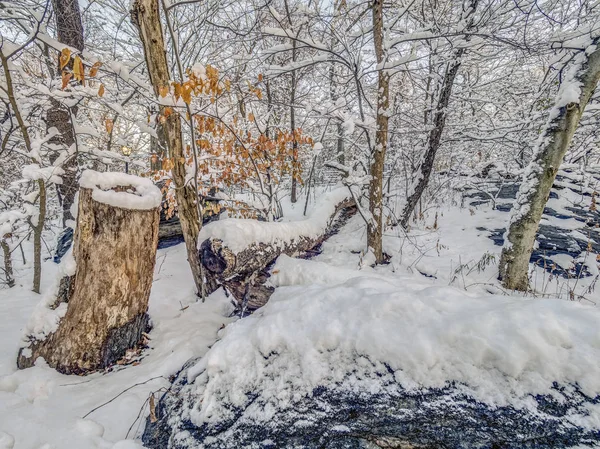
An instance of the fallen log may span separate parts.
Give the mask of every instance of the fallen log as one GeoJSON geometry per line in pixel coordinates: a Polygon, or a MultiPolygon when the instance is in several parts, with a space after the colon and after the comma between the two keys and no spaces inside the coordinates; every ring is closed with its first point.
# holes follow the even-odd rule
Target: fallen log
{"type": "Polygon", "coordinates": [[[318,249],[322,242],[339,230],[356,211],[355,201],[348,196],[348,189],[342,188],[324,195],[320,204],[305,220],[293,222],[261,222],[253,220],[228,219],[205,226],[200,234],[200,258],[205,269],[205,276],[209,293],[222,286],[235,298],[240,312],[252,311],[264,305],[274,291],[273,287],[265,284],[269,277],[268,268],[282,253],[291,256],[305,256],[318,249]]]}
{"type": "Polygon", "coordinates": [[[38,357],[43,357],[50,366],[65,374],[83,374],[108,367],[120,359],[140,341],[143,333],[149,330],[148,302],[152,283],[158,237],[160,191],[147,179],[120,173],[99,173],[87,170],[81,176],[77,223],[72,254],[66,255],[60,270],[62,276],[55,290],[41,302],[30,320],[24,345],[19,351],[17,366],[22,369],[32,366],[38,357]]]}

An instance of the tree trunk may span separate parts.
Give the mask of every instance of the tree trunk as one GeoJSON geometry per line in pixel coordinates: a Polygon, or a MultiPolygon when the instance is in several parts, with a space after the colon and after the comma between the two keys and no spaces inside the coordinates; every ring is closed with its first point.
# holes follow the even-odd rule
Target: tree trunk
{"type": "Polygon", "coordinates": [[[1,239],[0,244],[2,248],[3,252],[4,264],[4,268],[6,283],[10,289],[11,288],[14,287],[15,283],[13,272],[12,263],[11,253],[9,245],[3,237],[0,237],[1,239]]]}
{"type": "Polygon", "coordinates": [[[46,204],[47,198],[46,191],[46,187],[43,179],[37,179],[39,200],[39,212],[37,218],[37,223],[31,225],[33,232],[34,254],[34,265],[33,286],[32,290],[36,293],[40,293],[41,282],[42,242],[42,235],[44,227],[46,215],[46,204]]]}
{"type": "MultiPolygon", "coordinates": [[[[173,164],[172,175],[176,190],[177,208],[182,227],[188,259],[198,294],[202,291],[202,279],[200,263],[197,248],[197,240],[200,227],[197,205],[198,194],[190,184],[186,184],[186,170],[182,139],[182,129],[181,118],[178,113],[171,113],[162,127],[169,153],[169,158],[173,164]]],[[[165,44],[160,17],[158,0],[136,0],[132,6],[131,12],[132,22],[137,26],[142,43],[150,80],[157,98],[161,87],[170,86],[170,80],[169,69],[165,49],[165,44]]],[[[165,109],[161,106],[161,113],[165,109]]]]}
{"type": "Polygon", "coordinates": [[[221,285],[232,294],[237,301],[240,309],[253,310],[265,304],[273,292],[273,288],[263,285],[269,276],[265,269],[282,254],[291,255],[309,253],[317,247],[330,236],[336,233],[356,211],[355,201],[349,198],[336,205],[334,212],[329,219],[328,225],[322,235],[317,237],[303,236],[298,239],[292,239],[274,244],[257,242],[240,252],[236,253],[223,244],[222,240],[211,238],[206,240],[200,245],[201,258],[204,266],[210,292],[214,291],[221,285]]]}
{"type": "MultiPolygon", "coordinates": [[[[463,46],[455,52],[451,61],[447,66],[440,88],[440,93],[432,120],[433,127],[428,136],[425,153],[417,170],[416,179],[412,184],[407,193],[407,199],[400,216],[400,223],[405,229],[428,184],[435,160],[436,155],[441,143],[441,139],[445,126],[447,111],[455,79],[461,64],[461,59],[466,50],[463,46]]],[[[466,24],[463,31],[467,33],[475,27],[475,13],[480,0],[464,0],[463,5],[463,10],[460,22],[466,24]]],[[[438,89],[431,89],[431,72],[427,79],[426,98],[431,97],[433,107],[433,93],[438,89]]],[[[424,121],[427,125],[431,111],[426,108],[424,115],[424,121]]],[[[469,39],[468,34],[465,40],[469,39]]],[[[430,65],[432,59],[430,56],[430,65]]]]}
{"type": "Polygon", "coordinates": [[[383,18],[383,0],[374,0],[372,8],[373,22],[373,34],[378,70],[378,87],[375,147],[373,151],[370,172],[371,178],[369,188],[369,207],[371,218],[367,225],[367,236],[368,246],[374,254],[377,264],[384,262],[382,245],[383,227],[383,176],[388,135],[389,82],[390,76],[388,71],[384,67],[387,59],[384,47],[383,18]]]}
{"type": "MultiPolygon", "coordinates": [[[[297,82],[297,75],[296,70],[291,70],[290,103],[290,127],[294,137],[292,144],[292,148],[291,197],[291,203],[296,203],[297,199],[298,155],[298,144],[296,138],[295,129],[296,131],[295,109],[297,82]]],[[[284,3],[289,24],[292,31],[294,28],[291,14],[287,0],[284,0],[284,3]]],[[[297,42],[294,38],[292,41],[292,64],[296,63],[297,55],[297,42]]]]}
{"type": "Polygon", "coordinates": [[[407,199],[401,214],[401,218],[400,222],[402,227],[406,228],[412,214],[424,191],[428,184],[435,160],[436,155],[441,143],[441,139],[445,124],[447,113],[447,108],[450,100],[452,88],[461,63],[460,59],[464,53],[464,48],[460,48],[456,53],[453,60],[447,67],[442,84],[440,93],[432,123],[433,127],[428,135],[427,144],[427,148],[417,172],[416,179],[407,195],[407,199]]]}
{"type": "MultiPolygon", "coordinates": [[[[67,310],[57,329],[43,340],[32,339],[29,347],[20,349],[17,364],[19,368],[31,367],[38,357],[43,357],[49,365],[66,374],[81,374],[108,367],[124,356],[127,349],[133,348],[140,340],[143,332],[149,331],[148,302],[153,276],[158,238],[160,191],[152,185],[146,186],[155,190],[153,205],[144,204],[135,209],[118,207],[93,199],[98,189],[89,188],[80,189],[77,225],[74,241],[73,256],[77,265],[74,278],[63,278],[53,308],[59,307],[60,302],[68,302],[67,310]]],[[[130,186],[112,186],[111,194],[123,194],[130,186]]],[[[119,173],[122,180],[131,180],[133,186],[139,178],[119,173]]],[[[140,196],[127,192],[128,202],[139,200],[140,196]]]]}
{"type": "MultiPolygon", "coordinates": [[[[526,171],[512,212],[506,240],[502,252],[499,267],[500,278],[506,288],[525,291],[528,287],[528,268],[537,230],[557,172],[568,149],[572,138],[587,104],[592,96],[600,78],[600,48],[588,55],[585,51],[577,55],[573,75],[567,78],[560,87],[555,106],[551,111],[549,119],[539,138],[532,160],[526,171]],[[578,99],[567,104],[563,97],[580,82],[578,99]]],[[[600,43],[600,38],[596,38],[594,44],[600,43]]]]}
{"type": "MultiPolygon", "coordinates": [[[[57,32],[58,41],[82,51],[84,47],[83,28],[78,0],[52,0],[57,32]]],[[[60,133],[48,141],[49,143],[63,148],[63,151],[68,151],[75,145],[76,137],[72,123],[71,114],[76,115],[76,108],[68,108],[62,105],[56,99],[51,99],[51,106],[47,112],[46,121],[47,128],[55,127],[60,133]]],[[[74,220],[71,210],[77,188],[77,152],[69,156],[61,166],[65,172],[61,177],[63,182],[57,186],[62,205],[62,223],[65,227],[68,220],[74,220]]],[[[57,154],[51,158],[52,164],[61,155],[57,154]]]]}

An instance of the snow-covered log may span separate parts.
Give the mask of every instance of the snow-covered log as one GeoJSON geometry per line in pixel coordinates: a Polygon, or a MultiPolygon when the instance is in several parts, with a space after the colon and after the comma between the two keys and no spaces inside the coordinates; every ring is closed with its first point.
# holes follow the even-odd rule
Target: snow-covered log
{"type": "Polygon", "coordinates": [[[149,321],[147,313],[149,295],[152,283],[158,237],[159,209],[162,194],[149,180],[120,173],[99,173],[89,170],[81,176],[77,223],[73,253],[64,257],[62,273],[67,276],[59,280],[57,288],[36,309],[28,327],[25,345],[19,352],[18,368],[30,368],[38,357],[43,357],[49,365],[61,372],[81,374],[106,367],[114,363],[139,342],[143,332],[148,331],[149,321]]]}
{"type": "Polygon", "coordinates": [[[338,230],[356,210],[355,201],[349,197],[347,188],[339,188],[323,196],[320,203],[305,220],[290,222],[262,222],[255,220],[229,219],[209,224],[202,229],[199,239],[201,243],[199,249],[210,292],[222,285],[232,294],[242,307],[253,310],[265,304],[274,290],[264,284],[269,275],[265,270],[279,255],[284,254],[289,256],[308,253],[319,245],[330,235],[338,230]]]}

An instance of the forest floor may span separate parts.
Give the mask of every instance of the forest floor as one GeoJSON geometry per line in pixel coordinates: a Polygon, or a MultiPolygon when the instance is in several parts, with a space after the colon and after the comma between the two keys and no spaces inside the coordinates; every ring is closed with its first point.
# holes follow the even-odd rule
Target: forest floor
{"type": "MultiPolygon", "coordinates": [[[[223,293],[217,291],[203,303],[196,300],[191,275],[187,269],[184,245],[158,250],[149,311],[153,325],[148,348],[131,358],[127,364],[117,366],[109,371],[83,377],[62,375],[51,369],[41,359],[33,369],[16,370],[15,361],[25,325],[41,297],[30,292],[31,269],[16,263],[17,287],[0,290],[0,444],[0,449],[30,449],[97,448],[132,449],[142,447],[139,440],[149,408],[149,398],[154,392],[157,400],[169,385],[171,379],[188,360],[203,356],[218,338],[220,329],[237,319],[228,317],[233,308],[223,293]]],[[[492,229],[506,219],[506,214],[487,208],[470,210],[450,203],[428,211],[407,236],[403,231],[389,230],[385,236],[384,249],[392,257],[391,264],[373,269],[364,255],[366,236],[365,225],[357,214],[340,232],[327,241],[307,272],[310,279],[301,279],[302,266],[284,258],[275,268],[281,271],[272,279],[275,285],[295,288],[295,299],[302,300],[297,290],[299,285],[314,293],[315,289],[340,286],[340,296],[348,293],[347,281],[353,277],[365,276],[406,289],[406,293],[419,298],[418,292],[429,292],[432,298],[463,298],[468,305],[476,298],[503,298],[525,303],[532,301],[533,296],[506,298],[496,279],[500,247],[496,245],[481,228],[492,229]]],[[[589,357],[595,357],[590,369],[600,375],[600,337],[596,330],[590,332],[591,340],[584,343],[589,357]]],[[[574,316],[595,316],[600,313],[594,304],[573,303],[574,316]]],[[[43,289],[47,291],[54,280],[57,266],[49,259],[44,265],[43,289]]],[[[574,321],[570,321],[562,328],[553,322],[557,333],[566,336],[575,344],[581,343],[570,327],[574,321]]],[[[287,219],[300,219],[303,203],[292,208],[286,204],[287,219]]],[[[555,282],[557,291],[562,288],[559,284],[573,281],[557,278],[543,282],[555,282]]],[[[546,280],[542,269],[534,275],[546,280]]],[[[600,299],[600,292],[593,292],[590,297],[600,299]]],[[[535,348],[530,349],[529,357],[536,357],[535,348]]],[[[552,312],[561,313],[562,304],[552,312]]],[[[361,297],[354,295],[352,301],[359,301],[361,297]]],[[[600,422],[600,412],[593,418],[600,422]]],[[[386,321],[386,314],[377,318],[386,321]]]]}

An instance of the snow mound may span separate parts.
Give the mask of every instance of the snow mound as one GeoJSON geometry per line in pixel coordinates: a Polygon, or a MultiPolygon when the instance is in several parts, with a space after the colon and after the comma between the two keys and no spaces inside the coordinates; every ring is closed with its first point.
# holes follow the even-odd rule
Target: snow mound
{"type": "Polygon", "coordinates": [[[107,172],[102,173],[91,170],[85,170],[82,175],[79,182],[81,187],[93,190],[92,194],[92,198],[96,201],[116,207],[127,209],[147,210],[159,207],[162,200],[162,195],[159,188],[149,179],[123,173],[107,172]],[[127,191],[118,191],[112,190],[118,187],[132,187],[127,191]]]}
{"type": "Polygon", "coordinates": [[[275,245],[282,241],[290,241],[303,237],[316,238],[322,235],[327,227],[331,216],[334,212],[337,205],[348,198],[349,193],[347,187],[341,187],[324,194],[317,205],[311,212],[306,219],[292,222],[261,222],[256,220],[231,218],[210,223],[201,229],[198,241],[199,245],[206,240],[212,238],[222,240],[224,245],[236,254],[248,248],[253,244],[258,242],[275,245]]]}
{"type": "MultiPolygon", "coordinates": [[[[382,393],[381,376],[391,376],[394,383],[405,391],[446,388],[450,385],[463,386],[475,400],[496,407],[529,408],[534,395],[554,395],[556,384],[576,386],[584,394],[595,398],[600,392],[600,311],[595,307],[554,299],[528,299],[500,296],[476,296],[452,287],[425,287],[367,275],[328,287],[322,285],[279,287],[265,307],[252,316],[227,326],[223,336],[199,362],[188,370],[186,390],[191,397],[202,399],[188,409],[190,422],[199,426],[234,418],[237,410],[244,409],[258,422],[266,422],[282,411],[291,409],[298,400],[312,395],[316,388],[332,387],[375,394],[382,393]]],[[[599,424],[600,416],[589,418],[599,424]]],[[[287,269],[295,270],[287,260],[287,269]]]]}

